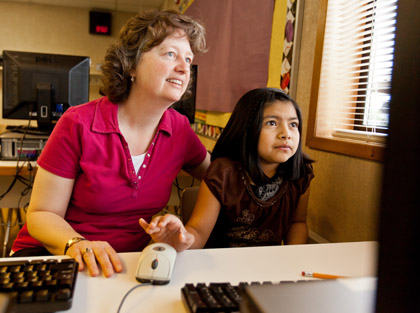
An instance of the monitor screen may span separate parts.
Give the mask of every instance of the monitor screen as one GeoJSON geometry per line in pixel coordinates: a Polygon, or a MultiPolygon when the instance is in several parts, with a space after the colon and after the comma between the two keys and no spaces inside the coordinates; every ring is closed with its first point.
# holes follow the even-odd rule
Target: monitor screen
{"type": "Polygon", "coordinates": [[[189,88],[181,98],[181,99],[173,104],[172,107],[180,113],[186,115],[192,125],[195,120],[195,111],[196,91],[197,81],[198,65],[192,65],[191,70],[191,74],[190,78],[191,82],[189,88]]]}
{"type": "Polygon", "coordinates": [[[28,52],[10,51],[4,50],[3,55],[3,119],[37,120],[39,130],[50,131],[55,123],[68,107],[87,102],[89,98],[89,78],[90,58],[83,56],[64,55],[28,52]]]}
{"type": "Polygon", "coordinates": [[[379,226],[379,261],[378,266],[377,313],[405,313],[420,312],[420,302],[417,297],[420,275],[417,269],[420,263],[420,255],[418,251],[420,246],[420,234],[419,230],[420,212],[420,199],[419,195],[420,185],[419,175],[420,171],[420,125],[419,121],[420,113],[420,77],[419,73],[420,65],[420,20],[417,15],[420,10],[420,0],[405,0],[398,3],[394,57],[394,65],[392,74],[389,131],[385,155],[379,226]]]}

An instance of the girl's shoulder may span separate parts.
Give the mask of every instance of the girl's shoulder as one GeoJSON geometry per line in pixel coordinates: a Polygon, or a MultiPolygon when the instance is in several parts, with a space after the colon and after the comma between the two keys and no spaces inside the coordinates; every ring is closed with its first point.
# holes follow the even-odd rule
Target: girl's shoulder
{"type": "Polygon", "coordinates": [[[300,178],[292,182],[293,183],[300,189],[302,194],[309,188],[311,182],[314,177],[314,173],[312,164],[313,162],[311,161],[309,162],[305,162],[304,165],[305,170],[303,174],[300,178]]]}
{"type": "Polygon", "coordinates": [[[246,185],[245,177],[242,173],[239,162],[224,157],[220,157],[213,160],[205,175],[204,180],[207,186],[220,203],[226,204],[226,201],[231,202],[230,199],[239,199],[246,185]]]}
{"type": "Polygon", "coordinates": [[[312,166],[313,161],[308,162],[304,163],[305,168],[305,172],[308,176],[308,174],[311,175],[312,173],[312,176],[314,171],[313,168],[313,164],[312,166]]]}
{"type": "Polygon", "coordinates": [[[241,168],[240,163],[229,158],[224,157],[220,157],[213,160],[210,165],[210,168],[212,168],[220,170],[220,169],[232,171],[237,171],[241,168]]]}
{"type": "Polygon", "coordinates": [[[206,176],[208,178],[212,178],[217,177],[219,178],[224,177],[230,180],[235,179],[236,177],[241,175],[241,170],[242,170],[239,162],[233,160],[225,157],[221,157],[213,160],[210,165],[207,171],[206,176]]]}

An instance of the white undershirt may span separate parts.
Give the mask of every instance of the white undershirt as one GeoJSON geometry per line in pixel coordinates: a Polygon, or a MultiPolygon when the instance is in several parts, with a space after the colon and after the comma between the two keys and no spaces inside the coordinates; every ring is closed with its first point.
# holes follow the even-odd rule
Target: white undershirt
{"type": "Polygon", "coordinates": [[[145,158],[146,153],[136,156],[131,156],[135,170],[136,174],[137,173],[145,158]]]}

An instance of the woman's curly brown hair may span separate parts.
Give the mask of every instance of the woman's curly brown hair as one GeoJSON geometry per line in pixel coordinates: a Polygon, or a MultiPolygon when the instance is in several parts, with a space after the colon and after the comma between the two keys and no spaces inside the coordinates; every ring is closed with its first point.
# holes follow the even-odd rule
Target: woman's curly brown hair
{"type": "Polygon", "coordinates": [[[131,86],[131,78],[130,74],[136,67],[142,54],[150,50],[164,41],[166,37],[172,35],[175,31],[180,29],[184,31],[188,37],[192,52],[195,54],[200,54],[206,52],[205,28],[200,22],[172,10],[166,11],[141,11],[127,21],[120,32],[119,39],[116,43],[110,46],[105,55],[105,62],[102,67],[102,86],[100,91],[101,95],[106,95],[111,102],[118,103],[125,100],[129,94],[131,86]]]}

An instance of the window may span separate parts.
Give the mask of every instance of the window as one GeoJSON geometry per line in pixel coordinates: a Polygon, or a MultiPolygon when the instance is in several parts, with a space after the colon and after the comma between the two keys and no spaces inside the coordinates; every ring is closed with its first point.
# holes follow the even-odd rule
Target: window
{"type": "Polygon", "coordinates": [[[387,134],[390,97],[390,87],[393,59],[397,0],[321,0],[320,16],[313,75],[313,81],[308,126],[307,145],[312,148],[335,152],[375,160],[382,160],[384,147],[387,134]]]}

